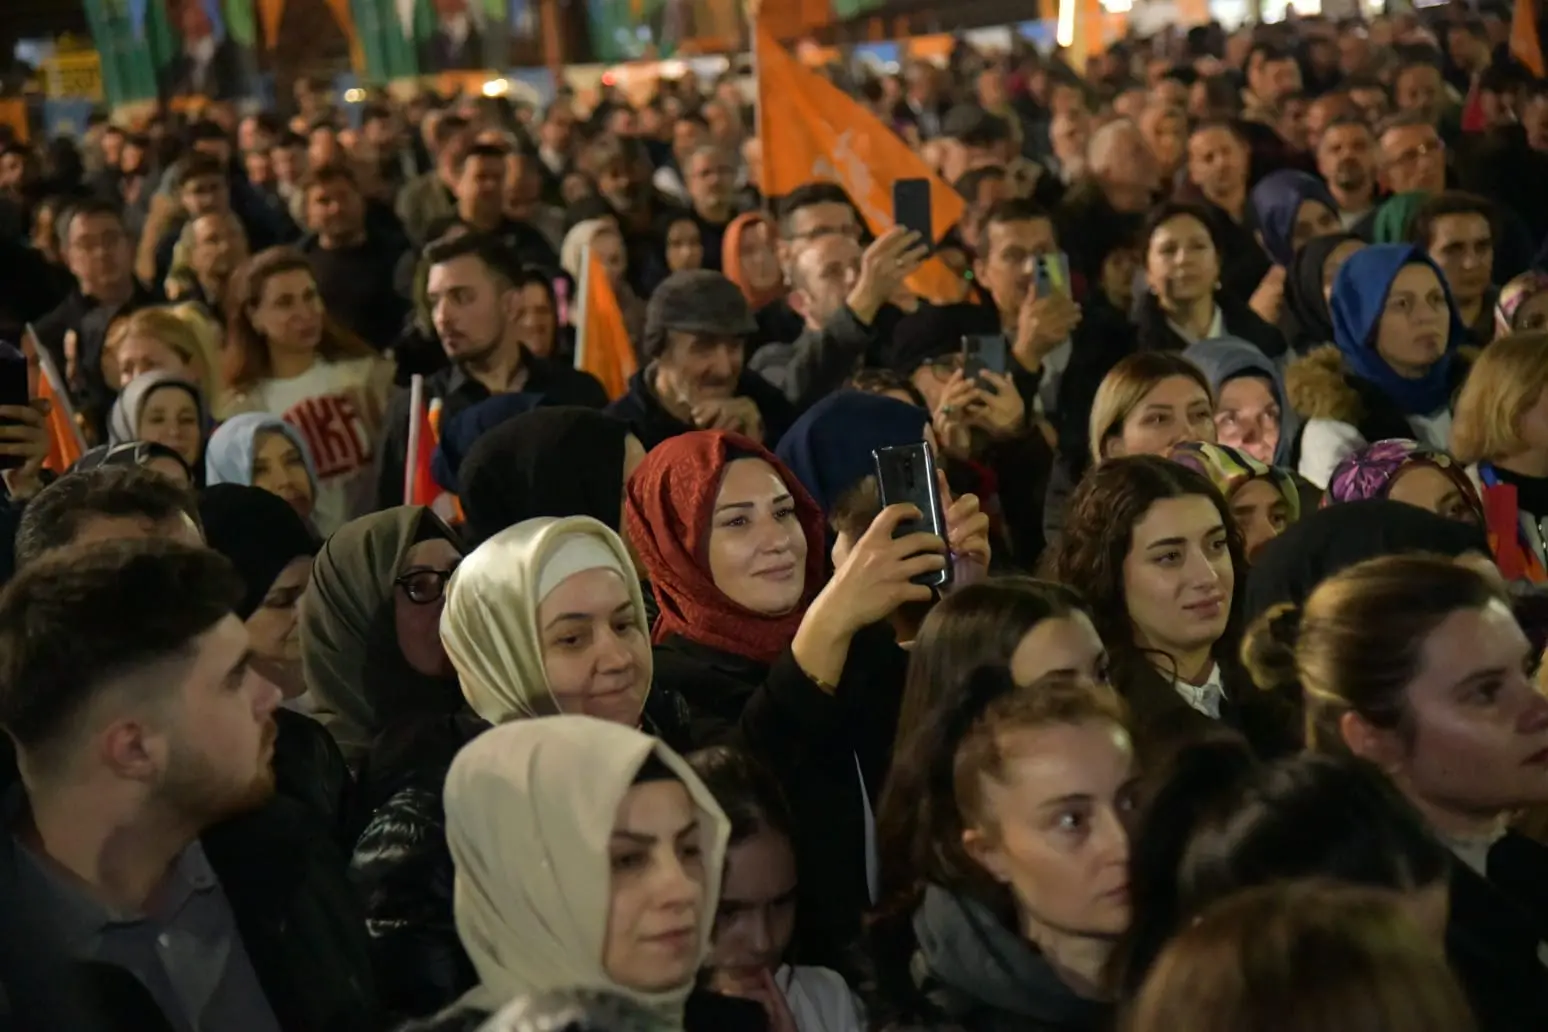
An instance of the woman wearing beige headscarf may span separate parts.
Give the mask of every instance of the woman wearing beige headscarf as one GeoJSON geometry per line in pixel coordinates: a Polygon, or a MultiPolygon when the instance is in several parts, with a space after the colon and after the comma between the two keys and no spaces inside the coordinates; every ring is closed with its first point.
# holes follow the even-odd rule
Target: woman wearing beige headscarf
{"type": "Polygon", "coordinates": [[[356,846],[351,869],[367,901],[367,921],[376,942],[377,973],[385,1007],[393,1014],[420,1015],[438,1010],[470,987],[472,974],[452,922],[451,858],[445,849],[445,812],[440,799],[446,771],[457,750],[497,725],[560,713],[587,715],[659,736],[670,744],[688,749],[686,704],[673,692],[651,692],[652,652],[638,578],[621,539],[603,524],[588,517],[530,519],[496,534],[465,557],[448,585],[439,636],[472,713],[441,725],[439,737],[422,736],[423,749],[390,758],[395,770],[384,772],[385,754],[372,765],[374,778],[400,784],[375,811],[356,846]]]}
{"type": "Polygon", "coordinates": [[[467,556],[449,585],[440,636],[471,708],[491,724],[561,712],[583,714],[631,726],[639,725],[653,677],[650,635],[637,573],[623,542],[616,533],[594,518],[532,518],[496,534],[467,556]]]}
{"type": "Polygon", "coordinates": [[[457,931],[478,975],[478,984],[447,1011],[418,1027],[420,1032],[470,1028],[517,996],[566,988],[601,989],[629,997],[680,1029],[697,970],[706,954],[716,911],[729,822],[704,785],[679,756],[657,740],[619,724],[585,717],[557,716],[511,723],[487,732],[460,751],[446,781],[447,841],[456,866],[454,898],[457,931]]]}

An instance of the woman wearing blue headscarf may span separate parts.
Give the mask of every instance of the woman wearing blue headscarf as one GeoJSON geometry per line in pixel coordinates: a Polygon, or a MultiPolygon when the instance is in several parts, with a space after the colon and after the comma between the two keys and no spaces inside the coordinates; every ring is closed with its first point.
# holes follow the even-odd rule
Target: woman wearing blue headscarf
{"type": "Polygon", "coordinates": [[[1296,251],[1310,239],[1341,231],[1337,203],[1321,179],[1298,170],[1284,169],[1266,175],[1251,191],[1250,200],[1262,245],[1273,262],[1280,267],[1288,268],[1296,251]]]}
{"type": "Polygon", "coordinates": [[[261,488],[285,500],[304,521],[311,519],[317,493],[317,475],[305,441],[297,429],[279,417],[264,413],[245,413],[234,416],[223,423],[210,438],[206,453],[205,470],[208,485],[234,484],[261,488]]]}
{"type": "Polygon", "coordinates": [[[1325,487],[1337,462],[1368,443],[1389,438],[1410,438],[1444,451],[1449,437],[1452,398],[1467,370],[1457,351],[1466,334],[1439,268],[1414,245],[1374,245],[1352,255],[1338,273],[1330,300],[1335,344],[1317,350],[1286,368],[1286,383],[1292,405],[1307,420],[1302,436],[1299,472],[1314,484],[1325,487]]]}

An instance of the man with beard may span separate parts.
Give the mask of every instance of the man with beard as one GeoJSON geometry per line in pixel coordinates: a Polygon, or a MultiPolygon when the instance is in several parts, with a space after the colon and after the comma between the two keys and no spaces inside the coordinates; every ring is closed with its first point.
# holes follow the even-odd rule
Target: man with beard
{"type": "MultiPolygon", "coordinates": [[[[525,392],[539,397],[544,405],[575,405],[599,409],[608,403],[604,390],[592,375],[534,356],[521,342],[522,292],[515,287],[522,268],[515,255],[500,241],[477,233],[433,243],[424,253],[430,264],[426,292],[433,325],[451,365],[425,377],[424,402],[442,399],[441,426],[445,426],[462,411],[494,395],[525,392]]],[[[399,389],[389,406],[379,472],[378,503],[382,509],[402,504],[408,441],[409,390],[399,389]]]]}
{"type": "Polygon", "coordinates": [[[1338,215],[1344,229],[1348,230],[1363,220],[1375,208],[1376,184],[1376,141],[1370,126],[1362,119],[1351,117],[1334,121],[1322,132],[1316,152],[1317,168],[1338,204],[1338,215]]]}
{"type": "Polygon", "coordinates": [[[297,802],[275,796],[272,762],[279,692],[252,672],[247,630],[232,612],[244,590],[227,560],[201,547],[165,540],[119,541],[73,545],[27,565],[0,596],[0,723],[16,746],[20,780],[4,796],[8,833],[0,843],[0,873],[22,898],[37,901],[67,953],[86,997],[108,1004],[115,1027],[272,1030],[295,1028],[368,1029],[376,1027],[364,930],[338,853],[297,802]]]}

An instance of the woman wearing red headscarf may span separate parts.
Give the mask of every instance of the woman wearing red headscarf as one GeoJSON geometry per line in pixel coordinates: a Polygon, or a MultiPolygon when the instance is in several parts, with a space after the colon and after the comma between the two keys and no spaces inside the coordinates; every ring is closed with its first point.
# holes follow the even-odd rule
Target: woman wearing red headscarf
{"type": "Polygon", "coordinates": [[[845,970],[844,946],[856,936],[876,870],[870,804],[885,774],[907,662],[884,619],[902,604],[930,602],[932,592],[909,579],[944,566],[944,544],[932,534],[891,537],[900,520],[919,515],[910,505],[885,509],[824,587],[826,556],[823,513],[792,474],[771,452],[749,439],[724,431],[698,431],[672,438],[653,449],[628,482],[625,507],[628,534],[661,607],[654,629],[656,684],[679,690],[691,706],[696,747],[734,740],[756,754],[780,778],[802,833],[796,847],[799,885],[797,948],[801,961],[845,970]]]}

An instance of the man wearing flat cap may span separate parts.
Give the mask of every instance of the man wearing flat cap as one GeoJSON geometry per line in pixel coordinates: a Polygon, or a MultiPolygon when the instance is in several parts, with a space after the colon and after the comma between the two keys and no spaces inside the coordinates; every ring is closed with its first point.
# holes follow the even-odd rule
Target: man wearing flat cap
{"type": "Polygon", "coordinates": [[[744,367],[745,341],[758,328],[741,289],[720,273],[704,270],[685,270],[672,274],[655,289],[648,303],[642,348],[648,364],[631,378],[628,392],[607,408],[610,413],[628,421],[647,450],[668,438],[697,429],[725,429],[741,433],[772,448],[794,419],[793,407],[778,389],[744,367]]]}

